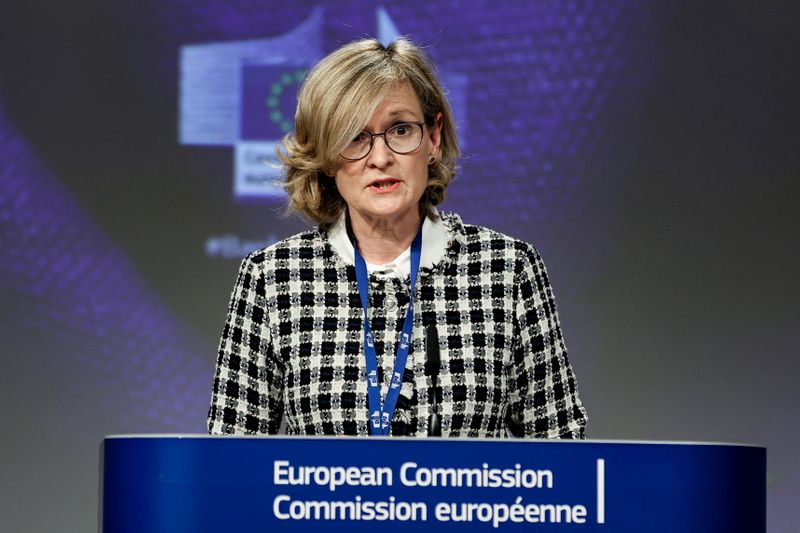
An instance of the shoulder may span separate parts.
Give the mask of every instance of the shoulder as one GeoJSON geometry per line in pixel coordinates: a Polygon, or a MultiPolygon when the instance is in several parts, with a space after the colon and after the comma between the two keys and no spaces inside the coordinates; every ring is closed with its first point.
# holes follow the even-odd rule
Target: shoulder
{"type": "Polygon", "coordinates": [[[543,268],[541,257],[538,251],[533,244],[505,234],[487,227],[464,223],[458,215],[450,213],[441,215],[444,222],[454,240],[459,242],[464,253],[469,257],[505,262],[510,261],[514,262],[514,270],[518,273],[523,270],[543,268]]]}
{"type": "Polygon", "coordinates": [[[317,229],[312,229],[294,235],[261,249],[252,252],[243,259],[243,265],[251,265],[256,267],[273,265],[294,259],[311,259],[324,255],[328,241],[324,231],[317,229]]]}

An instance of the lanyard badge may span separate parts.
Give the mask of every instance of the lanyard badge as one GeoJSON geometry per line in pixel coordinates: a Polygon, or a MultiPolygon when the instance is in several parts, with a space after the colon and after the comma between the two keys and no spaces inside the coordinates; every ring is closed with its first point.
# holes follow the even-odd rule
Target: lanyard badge
{"type": "Polygon", "coordinates": [[[368,395],[370,414],[370,434],[374,436],[388,435],[402,383],[403,376],[410,347],[413,324],[413,311],[415,287],[420,261],[422,245],[422,224],[411,246],[411,280],[409,304],[396,354],[393,372],[385,403],[381,399],[380,387],[377,371],[377,355],[375,349],[374,336],[371,330],[368,315],[368,299],[369,277],[365,261],[358,248],[357,242],[353,242],[357,280],[364,316],[364,344],[367,374],[368,395]]]}

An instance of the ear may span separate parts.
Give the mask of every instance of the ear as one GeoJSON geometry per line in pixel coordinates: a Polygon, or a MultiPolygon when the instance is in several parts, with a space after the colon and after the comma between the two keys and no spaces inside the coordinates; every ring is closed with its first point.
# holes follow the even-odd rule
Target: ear
{"type": "Polygon", "coordinates": [[[429,135],[432,149],[430,155],[438,157],[441,143],[441,131],[443,120],[443,114],[440,112],[435,115],[433,126],[429,127],[429,135]]]}

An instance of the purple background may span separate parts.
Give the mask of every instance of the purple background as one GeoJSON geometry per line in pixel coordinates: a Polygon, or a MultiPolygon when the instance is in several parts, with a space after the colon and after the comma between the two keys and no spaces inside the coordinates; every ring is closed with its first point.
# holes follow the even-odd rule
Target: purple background
{"type": "MultiPolygon", "coordinates": [[[[595,438],[743,441],[769,446],[769,522],[771,532],[793,531],[795,498],[800,491],[796,332],[798,320],[800,138],[798,134],[800,75],[793,58],[800,44],[798,7],[788,2],[692,2],[618,0],[605,2],[408,2],[383,7],[398,31],[427,46],[442,72],[463,79],[465,157],[444,209],[535,243],[548,263],[573,364],[591,417],[589,435],[595,438]]],[[[239,203],[232,195],[232,147],[182,146],[178,141],[180,47],[280,37],[298,27],[320,8],[324,53],[357,37],[378,35],[376,4],[367,1],[274,3],[251,0],[106,2],[86,0],[78,3],[9,1],[0,7],[0,332],[3,478],[0,482],[0,529],[10,531],[92,530],[96,523],[98,443],[106,433],[203,432],[216,347],[239,260],[205,255],[211,237],[231,236],[242,243],[274,240],[307,227],[302,220],[281,218],[279,200],[239,203]]]]}

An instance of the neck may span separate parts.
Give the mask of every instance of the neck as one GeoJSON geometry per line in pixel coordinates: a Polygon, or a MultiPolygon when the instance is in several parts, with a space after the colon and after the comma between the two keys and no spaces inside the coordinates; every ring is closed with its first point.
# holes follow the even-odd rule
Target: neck
{"type": "Polygon", "coordinates": [[[379,265],[391,262],[410,246],[416,235],[422,222],[416,210],[411,210],[409,213],[393,219],[387,219],[379,217],[366,217],[354,211],[349,211],[350,225],[354,236],[358,243],[360,253],[368,263],[379,265]]]}

